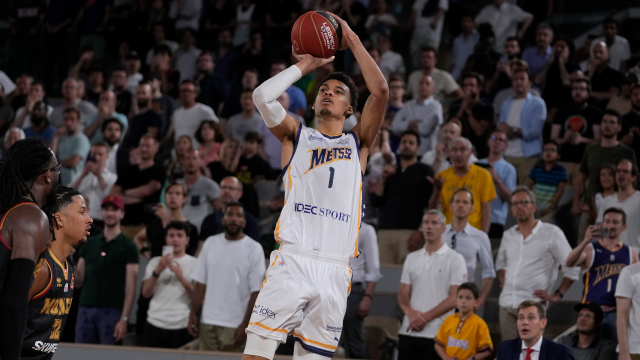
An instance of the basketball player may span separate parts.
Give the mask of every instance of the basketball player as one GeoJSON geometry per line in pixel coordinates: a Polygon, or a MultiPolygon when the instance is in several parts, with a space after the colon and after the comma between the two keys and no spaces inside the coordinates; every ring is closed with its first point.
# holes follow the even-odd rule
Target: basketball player
{"type": "Polygon", "coordinates": [[[7,151],[5,159],[0,163],[0,242],[0,316],[2,323],[0,330],[0,360],[18,360],[28,311],[28,293],[33,281],[33,277],[36,261],[47,245],[52,229],[51,215],[42,211],[41,206],[55,204],[57,186],[61,167],[54,154],[41,139],[30,138],[18,141],[7,151]]]}
{"type": "Polygon", "coordinates": [[[21,358],[43,360],[52,358],[57,348],[73,300],[74,282],[74,264],[70,255],[75,245],[88,236],[92,221],[88,214],[84,199],[78,191],[67,187],[60,187],[57,192],[57,203],[55,207],[47,207],[53,216],[55,221],[54,230],[56,241],[50,241],[48,247],[40,257],[35,272],[35,280],[29,292],[28,316],[22,344],[21,358]]]}
{"type": "Polygon", "coordinates": [[[360,123],[349,133],[342,134],[343,122],[356,108],[357,94],[353,81],[342,73],[331,73],[322,81],[313,108],[317,117],[317,129],[307,128],[288,114],[276,99],[302,76],[334,60],[295,54],[300,61],[267,81],[255,90],[253,98],[267,126],[282,143],[282,173],[285,189],[285,204],[275,230],[275,239],[282,244],[279,250],[273,252],[265,280],[254,307],[247,331],[247,342],[243,359],[272,359],[277,347],[291,333],[295,339],[294,359],[323,359],[332,357],[339,342],[352,277],[347,258],[359,255],[357,240],[361,217],[361,189],[369,148],[382,124],[388,98],[388,86],[380,70],[346,22],[334,15],[344,32],[340,50],[349,47],[355,56],[371,94],[365,103],[360,123]]]}
{"type": "Polygon", "coordinates": [[[625,266],[638,262],[638,255],[636,251],[620,241],[620,234],[627,229],[626,214],[622,209],[613,207],[605,210],[602,224],[598,226],[592,225],[587,229],[584,240],[568,255],[566,262],[566,266],[580,266],[584,274],[584,292],[582,303],[593,302],[600,305],[605,315],[601,329],[601,336],[608,340],[616,340],[616,303],[615,292],[619,274],[625,266]],[[608,236],[602,236],[603,229],[609,232],[608,236]]]}

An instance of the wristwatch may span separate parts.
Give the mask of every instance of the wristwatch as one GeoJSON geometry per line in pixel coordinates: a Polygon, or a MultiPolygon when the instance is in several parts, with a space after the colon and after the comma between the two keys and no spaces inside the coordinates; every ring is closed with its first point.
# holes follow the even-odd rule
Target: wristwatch
{"type": "Polygon", "coordinates": [[[121,320],[127,322],[128,322],[128,317],[124,316],[122,316],[121,320]]]}
{"type": "Polygon", "coordinates": [[[155,272],[155,269],[152,273],[152,276],[158,278],[159,276],[159,274],[155,272]]]}
{"type": "Polygon", "coordinates": [[[560,298],[561,299],[562,299],[564,295],[560,290],[561,289],[557,289],[554,293],[554,295],[558,295],[560,298]]]}

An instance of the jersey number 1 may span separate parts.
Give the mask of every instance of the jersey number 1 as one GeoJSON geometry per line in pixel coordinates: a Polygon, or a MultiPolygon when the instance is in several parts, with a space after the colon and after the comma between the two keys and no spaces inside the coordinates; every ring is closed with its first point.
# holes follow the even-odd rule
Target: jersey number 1
{"type": "Polygon", "coordinates": [[[330,172],[330,177],[329,181],[328,188],[332,188],[334,176],[335,169],[332,167],[329,168],[330,172]]]}

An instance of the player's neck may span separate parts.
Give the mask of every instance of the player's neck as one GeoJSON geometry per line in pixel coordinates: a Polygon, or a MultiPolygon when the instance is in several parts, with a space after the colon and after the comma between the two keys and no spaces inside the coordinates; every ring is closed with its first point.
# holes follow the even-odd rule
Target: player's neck
{"type": "Polygon", "coordinates": [[[342,134],[343,124],[344,126],[344,121],[330,120],[324,119],[321,123],[318,118],[318,123],[316,127],[316,130],[324,134],[331,136],[336,136],[342,134]]]}
{"type": "Polygon", "coordinates": [[[56,241],[50,242],[49,249],[53,254],[60,262],[64,266],[65,260],[74,248],[70,245],[70,241],[63,234],[56,230],[56,241]]]}

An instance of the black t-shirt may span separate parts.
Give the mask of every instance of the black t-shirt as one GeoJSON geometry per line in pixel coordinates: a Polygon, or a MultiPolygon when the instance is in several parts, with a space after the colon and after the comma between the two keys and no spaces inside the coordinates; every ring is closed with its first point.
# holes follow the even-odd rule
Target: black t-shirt
{"type": "Polygon", "coordinates": [[[397,167],[396,173],[388,177],[385,184],[383,197],[379,197],[374,194],[371,195],[372,204],[377,207],[380,207],[382,212],[379,224],[379,229],[409,229],[414,230],[418,228],[422,220],[423,211],[427,208],[429,199],[432,195],[433,187],[431,183],[427,180],[427,176],[433,177],[435,173],[431,167],[425,164],[418,162],[408,167],[403,171],[400,166],[397,167]]]}
{"type": "MultiPolygon", "coordinates": [[[[151,245],[151,257],[162,256],[162,247],[166,245],[165,232],[161,218],[156,217],[153,221],[147,225],[146,229],[147,233],[147,237],[151,245]]],[[[191,228],[189,235],[189,243],[186,250],[187,254],[194,256],[197,250],[199,238],[197,228],[195,225],[187,221],[187,223],[191,228]]]]}
{"type": "Polygon", "coordinates": [[[212,180],[219,184],[224,178],[230,176],[234,176],[234,174],[227,170],[219,161],[215,161],[208,164],[207,167],[208,167],[210,171],[212,176],[212,180]]]}
{"type": "MultiPolygon", "coordinates": [[[[542,96],[548,108],[556,108],[572,101],[571,98],[571,86],[565,86],[562,80],[558,63],[554,62],[548,70],[545,82],[543,94],[542,96]]],[[[567,72],[570,74],[575,71],[580,69],[578,65],[572,62],[566,62],[564,65],[567,72]]]]}
{"type": "MultiPolygon", "coordinates": [[[[147,184],[154,180],[158,181],[161,185],[165,183],[166,173],[162,166],[156,165],[142,170],[136,165],[123,167],[118,173],[118,178],[115,184],[122,187],[123,192],[127,190],[139,187],[147,184]]],[[[125,205],[125,216],[121,223],[123,225],[132,225],[147,224],[152,221],[155,216],[152,207],[159,202],[161,190],[158,191],[147,197],[140,203],[125,205]]]]}
{"type": "MultiPolygon", "coordinates": [[[[564,137],[566,131],[570,129],[574,132],[578,133],[583,137],[590,138],[594,138],[593,129],[593,125],[599,125],[602,118],[602,112],[596,107],[592,105],[588,105],[583,108],[579,108],[573,104],[558,109],[554,117],[553,123],[561,126],[559,138],[564,137]]],[[[561,145],[561,161],[576,163],[581,163],[587,144],[582,144],[574,145],[568,142],[561,145]]]]}
{"type": "MultiPolygon", "coordinates": [[[[487,143],[488,138],[492,130],[491,125],[493,122],[494,113],[493,106],[481,98],[480,101],[473,106],[472,113],[474,118],[478,121],[486,122],[489,125],[484,134],[478,136],[472,128],[466,114],[462,114],[461,121],[463,126],[461,135],[466,138],[469,139],[475,148],[478,158],[484,158],[488,157],[489,151],[487,143]]],[[[451,104],[449,111],[451,115],[457,114],[462,104],[463,99],[458,99],[451,104]]]]}
{"type": "MultiPolygon", "coordinates": [[[[608,66],[599,72],[597,71],[592,75],[591,80],[592,92],[609,92],[611,88],[616,88],[620,89],[622,84],[624,80],[624,76],[619,72],[608,66]]],[[[598,102],[600,109],[605,109],[608,102],[608,100],[602,100],[598,102]]]]}
{"type": "Polygon", "coordinates": [[[230,88],[225,79],[217,75],[216,76],[213,72],[206,75],[200,82],[200,92],[196,100],[200,103],[210,106],[213,110],[217,112],[220,105],[229,96],[230,88]]]}
{"type": "Polygon", "coordinates": [[[116,112],[126,115],[128,115],[130,111],[132,103],[132,93],[127,90],[123,90],[121,93],[116,96],[117,100],[116,108],[116,112]]]}
{"type": "MultiPolygon", "coordinates": [[[[246,212],[253,214],[255,217],[260,218],[260,209],[258,196],[255,188],[252,184],[245,183],[243,186],[243,194],[239,201],[244,207],[246,212]]],[[[216,183],[220,183],[225,177],[232,176],[237,176],[224,168],[220,162],[216,161],[217,162],[212,162],[207,165],[212,175],[212,178],[216,183]]],[[[238,168],[240,170],[240,162],[238,168]]]]}
{"type": "Polygon", "coordinates": [[[207,18],[211,23],[212,25],[223,26],[229,25],[232,21],[236,19],[236,7],[234,6],[234,2],[226,1],[224,4],[222,9],[218,9],[216,5],[210,5],[207,14],[207,18]]]}
{"type": "Polygon", "coordinates": [[[153,109],[160,115],[162,121],[162,125],[160,129],[160,137],[164,136],[169,124],[169,122],[173,113],[177,107],[176,101],[171,97],[167,95],[163,94],[160,98],[154,98],[152,101],[152,105],[153,109]]]}
{"type": "Polygon", "coordinates": [[[249,184],[255,177],[262,176],[266,179],[271,179],[273,172],[268,162],[267,162],[258,155],[248,158],[244,155],[242,155],[239,160],[238,167],[236,172],[236,176],[239,180],[245,184],[249,184]]]}
{"type": "Polygon", "coordinates": [[[129,129],[129,137],[127,141],[128,146],[133,147],[137,147],[142,137],[145,133],[149,132],[148,129],[153,127],[158,129],[159,136],[162,128],[162,118],[155,110],[151,109],[151,110],[139,114],[134,117],[130,120],[129,129]]]}
{"type": "MultiPolygon", "coordinates": [[[[640,115],[634,111],[630,111],[630,112],[621,117],[622,129],[619,135],[620,140],[624,136],[629,134],[632,127],[640,127],[640,115]]],[[[640,154],[640,139],[637,134],[633,134],[632,142],[630,146],[632,147],[636,155],[636,160],[640,154]]]]}

